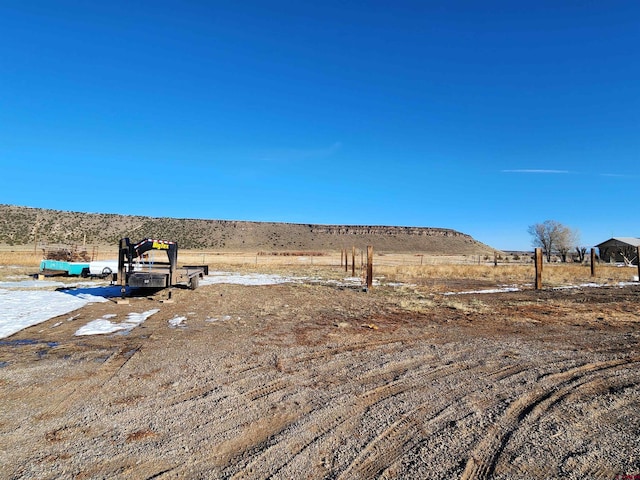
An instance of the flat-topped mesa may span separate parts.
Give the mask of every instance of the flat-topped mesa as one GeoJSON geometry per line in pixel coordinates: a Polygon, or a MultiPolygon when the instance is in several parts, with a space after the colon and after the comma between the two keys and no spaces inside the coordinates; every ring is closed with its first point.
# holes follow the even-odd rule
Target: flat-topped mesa
{"type": "Polygon", "coordinates": [[[379,252],[416,253],[426,253],[438,255],[468,255],[493,254],[492,248],[477,241],[469,235],[451,229],[427,227],[367,225],[330,225],[206,219],[191,219],[164,217],[149,217],[112,214],[73,212],[4,205],[0,205],[0,244],[17,245],[39,245],[54,244],[115,246],[121,238],[165,238],[177,242],[181,249],[213,249],[218,251],[334,251],[354,246],[361,249],[370,244],[379,252]]]}

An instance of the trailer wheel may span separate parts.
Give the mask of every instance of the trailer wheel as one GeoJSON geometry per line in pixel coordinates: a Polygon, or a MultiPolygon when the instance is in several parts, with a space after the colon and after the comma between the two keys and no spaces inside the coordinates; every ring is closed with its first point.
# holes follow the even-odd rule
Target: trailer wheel
{"type": "Polygon", "coordinates": [[[189,285],[190,289],[194,290],[198,288],[199,282],[199,275],[194,275],[190,280],[189,285]]]}

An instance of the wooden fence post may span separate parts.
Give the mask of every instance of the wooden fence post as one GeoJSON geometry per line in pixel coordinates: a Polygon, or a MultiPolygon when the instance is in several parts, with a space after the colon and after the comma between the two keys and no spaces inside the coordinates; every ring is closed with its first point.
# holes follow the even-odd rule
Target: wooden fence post
{"type": "Polygon", "coordinates": [[[591,277],[595,277],[596,273],[596,266],[595,268],[596,259],[595,248],[591,248],[590,253],[590,257],[591,277]]]}
{"type": "Polygon", "coordinates": [[[356,259],[356,251],[355,246],[352,246],[352,277],[355,277],[355,266],[356,262],[355,257],[356,259]]]}
{"type": "Polygon", "coordinates": [[[367,246],[367,277],[366,275],[367,290],[370,290],[372,288],[373,278],[373,246],[367,246]]]}
{"type": "Polygon", "coordinates": [[[494,251],[494,267],[497,267],[498,264],[497,251],[494,251]]]}
{"type": "Polygon", "coordinates": [[[344,249],[341,249],[341,256],[340,263],[340,267],[342,267],[344,260],[344,249]]]}
{"type": "Polygon", "coordinates": [[[638,246],[637,248],[637,252],[638,270],[638,278],[640,282],[640,246],[638,246]]]}
{"type": "Polygon", "coordinates": [[[536,248],[535,251],[535,289],[538,290],[542,289],[542,275],[543,261],[542,248],[536,248]]]}
{"type": "Polygon", "coordinates": [[[344,264],[344,268],[345,272],[348,272],[348,251],[345,247],[344,252],[344,260],[345,260],[344,264]]]}

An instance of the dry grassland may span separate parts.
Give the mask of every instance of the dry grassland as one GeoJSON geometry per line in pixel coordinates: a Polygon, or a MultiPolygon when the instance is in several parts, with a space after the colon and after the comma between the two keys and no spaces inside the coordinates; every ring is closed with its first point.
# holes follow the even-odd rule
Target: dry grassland
{"type": "MultiPolygon", "coordinates": [[[[534,266],[527,258],[519,262],[500,262],[495,267],[493,261],[477,255],[437,256],[406,254],[382,254],[374,255],[374,277],[384,282],[407,283],[437,291],[456,289],[456,283],[463,283],[468,286],[528,285],[534,282],[534,266]]],[[[310,252],[306,256],[303,251],[292,254],[265,255],[261,252],[222,252],[195,250],[180,250],[178,260],[181,265],[209,265],[210,270],[227,270],[254,271],[295,275],[319,275],[334,279],[352,275],[353,260],[349,251],[348,268],[343,266],[340,252],[310,252]]],[[[595,277],[591,276],[590,266],[572,263],[544,264],[543,282],[546,287],[555,287],[587,283],[608,283],[633,281],[638,274],[638,269],[598,263],[595,277]]],[[[34,252],[33,247],[5,247],[0,248],[0,265],[23,266],[26,270],[39,268],[42,252],[34,252]]],[[[94,260],[117,259],[117,249],[108,247],[100,247],[94,260]]],[[[356,250],[355,277],[363,277],[365,257],[356,250]]]]}
{"type": "MultiPolygon", "coordinates": [[[[417,267],[407,266],[392,267],[384,266],[377,266],[375,270],[376,276],[383,276],[390,281],[415,284],[420,286],[433,285],[435,281],[476,281],[480,285],[515,285],[532,284],[534,280],[534,268],[532,264],[518,265],[494,265],[438,265],[417,267]]],[[[545,286],[554,287],[592,282],[599,283],[626,282],[633,281],[638,269],[606,265],[597,265],[596,270],[596,275],[592,278],[589,266],[572,264],[554,264],[543,266],[543,281],[545,286]]]]}

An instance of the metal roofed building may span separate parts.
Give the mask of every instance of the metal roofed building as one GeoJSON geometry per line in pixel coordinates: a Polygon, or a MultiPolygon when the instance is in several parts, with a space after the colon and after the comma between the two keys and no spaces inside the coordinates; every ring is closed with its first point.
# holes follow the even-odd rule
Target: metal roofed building
{"type": "Polygon", "coordinates": [[[599,249],[601,261],[612,263],[623,262],[626,264],[638,264],[638,248],[640,245],[640,238],[632,237],[615,237],[594,246],[599,249]]]}

